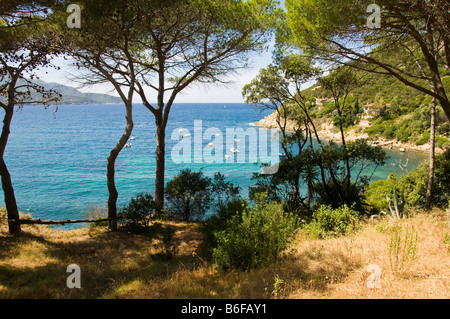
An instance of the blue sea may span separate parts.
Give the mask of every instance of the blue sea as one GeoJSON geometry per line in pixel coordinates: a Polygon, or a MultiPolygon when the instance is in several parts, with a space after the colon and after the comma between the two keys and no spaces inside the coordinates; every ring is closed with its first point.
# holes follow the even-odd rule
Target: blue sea
{"type": "MultiPolygon", "coordinates": [[[[27,106],[14,112],[10,137],[5,154],[5,160],[11,174],[19,210],[31,214],[35,218],[54,220],[90,218],[89,211],[92,206],[106,207],[108,195],[106,184],[106,159],[125,129],[125,110],[124,105],[59,105],[56,111],[54,105],[46,109],[42,106],[27,106]]],[[[194,136],[194,121],[201,121],[203,132],[212,128],[225,134],[227,129],[251,129],[253,123],[270,114],[269,110],[262,112],[246,104],[209,104],[182,103],[173,105],[166,131],[166,182],[172,178],[183,168],[202,169],[205,175],[212,177],[215,172],[221,172],[233,184],[241,186],[244,195],[254,182],[251,178],[255,172],[260,172],[260,167],[247,157],[244,162],[236,160],[230,163],[205,163],[194,163],[195,150],[192,151],[192,163],[181,163],[172,156],[172,150],[180,145],[181,135],[189,133],[194,136]],[[172,134],[177,137],[172,140],[172,134]]],[[[128,202],[132,197],[141,192],[153,193],[155,178],[155,124],[153,115],[142,105],[137,104],[133,111],[134,129],[132,135],[134,139],[129,141],[131,146],[123,149],[116,162],[116,186],[119,192],[118,207],[128,202]]],[[[409,158],[408,170],[412,170],[429,157],[425,153],[407,151],[403,153],[387,149],[389,158],[387,164],[376,171],[374,179],[385,178],[392,172],[402,175],[401,168],[390,164],[409,158]]],[[[209,140],[205,137],[202,147],[206,149],[209,140]]],[[[78,223],[65,228],[81,227],[78,223]]],[[[229,153],[224,146],[223,153],[229,153]]],[[[243,147],[245,153],[250,147],[243,147]]]]}

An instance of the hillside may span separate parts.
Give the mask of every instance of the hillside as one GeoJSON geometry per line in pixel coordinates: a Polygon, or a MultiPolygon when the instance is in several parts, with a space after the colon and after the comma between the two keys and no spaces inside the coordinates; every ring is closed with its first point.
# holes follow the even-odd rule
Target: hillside
{"type": "MultiPolygon", "coordinates": [[[[359,74],[360,80],[360,85],[354,88],[347,99],[343,116],[347,140],[353,140],[359,138],[367,138],[390,147],[429,151],[431,97],[403,84],[392,76],[367,74],[363,75],[359,74]]],[[[309,102],[310,112],[322,138],[340,141],[341,138],[337,126],[338,121],[331,95],[323,90],[319,84],[315,84],[302,92],[309,102]]],[[[436,141],[437,151],[440,152],[450,147],[450,123],[438,104],[436,119],[436,141]]],[[[256,123],[258,125],[266,127],[277,127],[274,114],[256,123]]],[[[444,73],[443,81],[448,93],[450,91],[450,74],[444,73]]],[[[292,122],[287,126],[292,128],[292,122]]]]}
{"type": "MultiPolygon", "coordinates": [[[[84,93],[72,87],[52,82],[45,82],[41,80],[34,80],[35,83],[42,86],[47,90],[54,90],[62,95],[62,100],[57,103],[60,104],[115,104],[122,103],[121,98],[106,94],[94,93],[84,93]]],[[[32,95],[32,99],[36,98],[36,94],[32,95]]]]}

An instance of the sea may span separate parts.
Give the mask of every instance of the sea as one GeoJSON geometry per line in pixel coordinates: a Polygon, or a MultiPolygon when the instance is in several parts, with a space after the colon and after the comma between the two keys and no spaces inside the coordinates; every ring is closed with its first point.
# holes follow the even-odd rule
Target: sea
{"type": "MultiPolygon", "coordinates": [[[[35,105],[17,109],[13,118],[10,136],[4,157],[10,172],[19,210],[44,220],[58,220],[91,218],[91,211],[95,209],[105,209],[108,197],[106,174],[106,158],[125,130],[125,106],[118,104],[99,105],[63,105],[46,107],[35,105]]],[[[195,171],[202,170],[206,176],[213,177],[214,173],[220,172],[232,183],[241,187],[244,197],[248,192],[248,187],[254,185],[253,174],[261,171],[261,162],[250,157],[250,140],[235,142],[237,153],[231,153],[225,142],[225,138],[217,140],[218,134],[227,135],[227,130],[256,131],[261,135],[260,129],[253,124],[271,113],[243,103],[179,103],[172,106],[166,131],[166,162],[165,181],[169,181],[183,169],[188,168],[195,171]],[[221,161],[199,160],[198,153],[207,152],[208,147],[215,149],[212,153],[221,157],[227,155],[228,159],[221,161]],[[211,146],[213,141],[217,144],[223,141],[223,149],[211,146]],[[244,160],[239,160],[237,152],[248,154],[244,160]],[[190,138],[191,148],[185,147],[186,138],[190,138]],[[180,153],[192,155],[180,158],[180,153]],[[199,140],[198,134],[204,134],[199,140]]],[[[128,146],[122,150],[116,162],[115,182],[119,194],[118,207],[127,203],[133,197],[142,192],[154,193],[155,171],[156,130],[154,116],[142,104],[135,104],[133,111],[134,130],[128,146]]],[[[373,179],[385,179],[390,173],[405,174],[398,164],[408,162],[407,171],[412,170],[428,158],[429,154],[412,151],[401,152],[393,150],[386,150],[388,157],[386,164],[375,171],[373,179]]],[[[84,224],[69,224],[61,228],[68,229],[86,226],[84,224]]],[[[270,131],[266,129],[268,135],[267,144],[271,144],[270,131]]],[[[280,152],[268,146],[268,153],[280,152]]]]}

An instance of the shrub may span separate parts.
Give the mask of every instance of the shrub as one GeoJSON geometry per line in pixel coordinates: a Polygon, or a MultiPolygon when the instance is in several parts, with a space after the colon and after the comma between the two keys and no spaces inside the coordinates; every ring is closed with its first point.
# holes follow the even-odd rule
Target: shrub
{"type": "Polygon", "coordinates": [[[387,211],[389,208],[387,200],[387,197],[392,198],[394,197],[393,191],[395,187],[399,193],[400,191],[397,175],[392,172],[386,180],[380,180],[371,182],[368,188],[365,193],[365,197],[366,203],[372,207],[375,212],[383,211],[387,211]]]}
{"type": "MultiPolygon", "coordinates": [[[[425,205],[428,184],[429,168],[429,163],[425,162],[415,169],[398,179],[394,175],[390,175],[387,180],[374,181],[369,185],[368,189],[365,193],[367,203],[378,210],[385,210],[388,208],[386,200],[386,195],[393,199],[393,190],[395,186],[397,193],[404,195],[405,201],[409,206],[421,207],[425,205]]],[[[435,163],[433,191],[433,196],[432,200],[434,205],[443,206],[448,204],[450,189],[450,149],[442,154],[437,155],[435,159],[435,163]]]]}
{"type": "Polygon", "coordinates": [[[416,141],[416,145],[418,146],[423,145],[429,142],[430,140],[430,132],[424,132],[421,137],[421,138],[416,141]]]}
{"type": "Polygon", "coordinates": [[[203,242],[204,248],[210,251],[217,247],[217,243],[216,234],[217,233],[226,229],[228,224],[231,219],[236,218],[236,222],[240,222],[243,213],[249,210],[248,206],[248,202],[243,199],[237,198],[229,201],[220,205],[215,213],[208,218],[203,225],[202,230],[204,234],[203,242]]]}
{"type": "Polygon", "coordinates": [[[407,174],[400,179],[400,184],[404,193],[406,202],[411,206],[422,206],[425,204],[427,188],[428,184],[428,165],[429,164],[425,163],[420,166],[407,174]]]}
{"type": "Polygon", "coordinates": [[[189,169],[185,169],[167,183],[165,192],[166,196],[166,214],[171,217],[175,217],[185,221],[198,220],[204,215],[209,208],[211,203],[211,178],[205,177],[202,171],[194,172],[189,169]]]}
{"type": "Polygon", "coordinates": [[[227,206],[230,201],[239,201],[241,188],[238,186],[234,186],[231,182],[227,181],[224,175],[219,172],[216,172],[213,179],[212,179],[210,187],[211,187],[212,198],[214,206],[220,209],[227,206]]]}
{"type": "Polygon", "coordinates": [[[118,214],[120,221],[121,226],[130,230],[141,230],[147,227],[150,220],[156,207],[156,204],[151,194],[146,193],[139,193],[136,197],[131,199],[128,205],[123,206],[120,210],[118,214]]]}
{"type": "Polygon", "coordinates": [[[313,221],[308,225],[309,233],[315,237],[322,238],[345,235],[356,229],[358,222],[358,213],[350,208],[346,205],[344,205],[334,210],[331,206],[322,205],[313,214],[313,221]]]}
{"type": "Polygon", "coordinates": [[[165,193],[166,195],[166,207],[165,212],[167,216],[174,217],[186,221],[203,219],[207,212],[221,209],[221,207],[226,207],[228,203],[240,199],[240,187],[234,185],[226,180],[224,175],[218,172],[214,174],[213,178],[206,177],[200,169],[197,173],[185,168],[167,184],[165,193]]]}
{"type": "Polygon", "coordinates": [[[346,181],[338,180],[334,181],[328,180],[326,184],[319,182],[314,185],[315,191],[319,195],[316,201],[317,207],[324,206],[328,206],[337,209],[344,205],[352,206],[356,210],[362,214],[365,210],[363,203],[363,199],[362,192],[363,190],[361,185],[357,185],[353,182],[347,187],[346,181]]]}
{"type": "Polygon", "coordinates": [[[245,210],[240,216],[236,215],[228,221],[225,230],[216,233],[217,247],[213,251],[213,263],[223,269],[228,269],[232,268],[246,270],[266,265],[276,260],[287,246],[288,242],[296,228],[296,218],[289,214],[283,213],[281,204],[268,203],[264,204],[258,204],[253,208],[249,210],[245,210]]]}
{"type": "Polygon", "coordinates": [[[438,126],[436,130],[440,135],[450,135],[450,123],[446,122],[448,123],[444,123],[438,126]]]}
{"type": "Polygon", "coordinates": [[[437,136],[436,139],[436,145],[442,149],[445,149],[450,148],[450,139],[441,136],[437,136]]]}
{"type": "MultiPolygon", "coordinates": [[[[425,203],[428,181],[429,167],[429,163],[425,162],[417,168],[412,171],[405,176],[401,178],[400,183],[404,191],[407,203],[412,206],[423,206],[425,203]]],[[[435,173],[433,189],[433,203],[439,205],[446,205],[448,202],[450,191],[450,150],[448,150],[442,154],[437,155],[435,159],[435,173]]]]}

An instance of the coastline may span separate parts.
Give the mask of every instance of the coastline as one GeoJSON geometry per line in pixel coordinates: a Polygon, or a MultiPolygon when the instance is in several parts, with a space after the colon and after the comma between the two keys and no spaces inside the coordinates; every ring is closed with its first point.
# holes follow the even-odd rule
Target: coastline
{"type": "MultiPolygon", "coordinates": [[[[395,140],[389,140],[379,136],[373,144],[389,149],[400,151],[415,151],[425,153],[430,153],[430,144],[426,143],[420,146],[410,143],[405,143],[395,140]]],[[[320,139],[338,142],[341,142],[341,135],[338,129],[330,122],[319,121],[315,122],[317,130],[320,139]]],[[[354,141],[360,139],[371,139],[368,134],[364,132],[365,128],[369,126],[369,122],[365,120],[361,120],[360,123],[353,128],[344,133],[346,141],[354,141]]],[[[279,129],[276,119],[276,114],[275,112],[252,124],[261,127],[268,129],[279,129]]],[[[294,122],[287,120],[286,127],[287,132],[294,132],[294,122]]],[[[437,148],[435,150],[436,154],[443,153],[443,149],[437,148]]]]}

